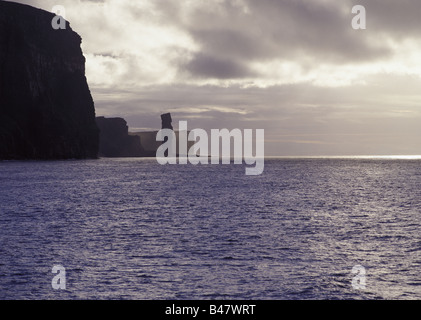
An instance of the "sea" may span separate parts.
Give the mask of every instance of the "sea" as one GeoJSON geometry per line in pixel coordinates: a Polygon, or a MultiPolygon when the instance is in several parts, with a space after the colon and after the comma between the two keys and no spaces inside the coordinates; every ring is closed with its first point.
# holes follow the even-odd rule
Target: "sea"
{"type": "Polygon", "coordinates": [[[266,158],[263,175],[245,176],[245,165],[161,165],[153,158],[127,158],[57,161],[0,161],[0,299],[62,300],[214,300],[421,300],[421,159],[408,157],[358,157],[326,158],[266,158]]]}

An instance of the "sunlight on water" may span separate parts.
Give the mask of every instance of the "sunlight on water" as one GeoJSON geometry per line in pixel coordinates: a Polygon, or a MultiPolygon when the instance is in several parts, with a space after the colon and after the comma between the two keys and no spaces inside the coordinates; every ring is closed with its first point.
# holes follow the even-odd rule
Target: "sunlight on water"
{"type": "Polygon", "coordinates": [[[267,159],[264,173],[260,176],[245,176],[243,165],[183,165],[161,166],[153,159],[102,159],[95,161],[20,162],[0,162],[0,299],[421,299],[421,254],[420,232],[421,228],[421,161],[387,157],[381,159],[369,157],[370,161],[365,158],[317,159],[267,159]],[[55,264],[66,268],[66,290],[53,290],[51,283],[53,276],[51,269],[55,264]],[[366,272],[366,288],[362,289],[354,286],[360,274],[353,274],[356,265],[366,272]]]}
{"type": "Polygon", "coordinates": [[[421,155],[352,155],[348,156],[266,156],[265,159],[321,159],[368,159],[389,160],[387,159],[394,160],[421,160],[421,155]]]}

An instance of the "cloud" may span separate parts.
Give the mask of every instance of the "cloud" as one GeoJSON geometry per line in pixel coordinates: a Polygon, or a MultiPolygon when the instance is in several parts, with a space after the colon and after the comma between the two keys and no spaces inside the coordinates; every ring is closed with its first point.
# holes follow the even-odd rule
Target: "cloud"
{"type": "MultiPolygon", "coordinates": [[[[131,1],[127,0],[77,1],[63,0],[67,18],[73,27],[83,38],[83,50],[87,56],[88,74],[94,86],[108,83],[100,79],[115,79],[114,85],[123,86],[177,83],[217,84],[226,85],[228,80],[232,83],[253,83],[260,86],[313,81],[319,85],[350,85],[362,81],[366,75],[385,71],[412,70],[409,61],[418,60],[418,56],[407,57],[421,49],[418,13],[421,5],[414,1],[399,2],[374,0],[361,2],[367,7],[367,30],[357,31],[351,28],[352,13],[351,8],[358,1],[348,0],[343,1],[325,0],[312,1],[298,0],[220,0],[211,2],[158,0],[131,1]],[[133,70],[127,77],[114,75],[105,56],[112,56],[116,70],[133,70]]],[[[50,10],[56,1],[51,0],[39,1],[21,1],[50,10]]]]}
{"type": "Polygon", "coordinates": [[[394,39],[394,41],[401,41],[410,38],[420,38],[421,32],[419,25],[419,17],[421,10],[421,1],[407,0],[396,1],[390,0],[354,0],[349,2],[353,4],[358,4],[362,5],[366,8],[368,19],[367,21],[368,27],[378,34],[381,33],[394,39]]]}
{"type": "Polygon", "coordinates": [[[247,9],[245,12],[232,5],[231,1],[218,2],[219,6],[218,10],[204,10],[200,7],[191,15],[188,27],[190,33],[206,52],[249,61],[281,59],[285,60],[298,59],[303,55],[309,55],[314,59],[327,63],[338,63],[369,60],[385,56],[390,53],[387,46],[371,42],[367,37],[350,28],[351,13],[344,11],[343,7],[332,1],[325,2],[321,1],[288,0],[278,1],[268,0],[254,1],[246,1],[242,2],[247,9]]]}
{"type": "Polygon", "coordinates": [[[223,59],[215,57],[203,53],[199,53],[194,55],[193,59],[191,60],[185,65],[185,69],[194,76],[201,78],[233,79],[238,78],[245,78],[254,76],[255,74],[248,69],[247,66],[243,65],[235,60],[223,59]]]}
{"type": "MultiPolygon", "coordinates": [[[[126,0],[78,1],[62,0],[61,4],[66,8],[66,16],[74,30],[82,36],[82,48],[86,57],[86,72],[98,115],[125,117],[131,128],[158,128],[160,124],[159,114],[170,110],[175,120],[189,119],[192,126],[207,129],[224,127],[231,128],[265,128],[268,154],[289,155],[329,154],[420,153],[421,133],[421,96],[418,92],[421,85],[421,30],[419,26],[420,1],[410,0],[395,1],[391,0],[222,0],[208,1],[186,0],[126,0]],[[367,30],[353,30],[351,26],[353,16],[351,9],[355,4],[365,5],[367,14],[367,30]]],[[[17,1],[50,10],[56,4],[55,0],[17,1]]]]}

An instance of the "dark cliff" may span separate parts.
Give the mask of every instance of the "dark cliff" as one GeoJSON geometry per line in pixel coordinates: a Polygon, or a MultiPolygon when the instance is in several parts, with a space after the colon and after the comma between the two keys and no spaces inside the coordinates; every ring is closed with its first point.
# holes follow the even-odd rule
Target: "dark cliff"
{"type": "Polygon", "coordinates": [[[97,125],[100,131],[100,140],[99,155],[103,157],[138,157],[151,156],[151,154],[145,151],[141,144],[140,138],[139,136],[129,135],[127,123],[123,118],[111,118],[97,117],[96,120],[97,125]]]}
{"type": "Polygon", "coordinates": [[[81,40],[66,21],[66,29],[54,30],[51,25],[54,14],[25,5],[0,1],[0,159],[55,159],[78,158],[96,158],[98,151],[98,129],[95,123],[95,114],[94,105],[85,75],[85,59],[80,48],[81,40]]]}

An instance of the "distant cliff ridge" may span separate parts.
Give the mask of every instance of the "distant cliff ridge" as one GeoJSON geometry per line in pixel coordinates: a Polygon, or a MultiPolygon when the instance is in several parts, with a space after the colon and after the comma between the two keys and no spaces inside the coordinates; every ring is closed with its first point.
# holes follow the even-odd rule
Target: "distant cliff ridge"
{"type": "MultiPolygon", "coordinates": [[[[140,137],[141,142],[142,146],[146,153],[156,156],[156,152],[160,145],[161,145],[165,142],[155,140],[159,131],[144,131],[142,132],[132,132],[128,134],[140,137]]],[[[173,130],[172,122],[172,118],[170,113],[166,113],[161,115],[161,129],[168,129],[173,130]]],[[[178,147],[180,139],[180,135],[184,135],[188,136],[189,131],[182,131],[174,130],[175,135],[176,139],[176,144],[178,147]]],[[[193,141],[187,141],[188,150],[196,143],[193,141]]],[[[177,153],[178,156],[188,156],[181,153],[181,155],[177,153]]]]}
{"type": "Polygon", "coordinates": [[[99,156],[104,157],[138,157],[155,156],[155,153],[145,151],[141,144],[140,136],[130,135],[129,136],[127,122],[122,118],[113,118],[97,117],[96,120],[97,125],[100,131],[100,139],[99,156]]]}
{"type": "Polygon", "coordinates": [[[96,158],[98,151],[98,129],[95,122],[95,109],[85,75],[85,60],[80,47],[81,37],[73,31],[67,22],[65,30],[54,30],[51,25],[54,14],[22,4],[0,1],[0,159],[41,159],[96,158]]]}
{"type": "MultiPolygon", "coordinates": [[[[129,132],[129,135],[136,136],[140,137],[141,144],[146,153],[150,156],[151,155],[155,156],[156,152],[159,147],[164,142],[160,141],[156,141],[156,136],[157,138],[158,131],[145,131],[141,132],[129,132]]],[[[184,134],[189,135],[190,131],[182,131],[174,130],[176,138],[176,145],[179,146],[180,134],[184,134]]],[[[196,143],[192,141],[187,141],[187,148],[188,150],[196,143]]],[[[179,154],[177,148],[177,156],[187,156],[183,154],[179,154]]]]}
{"type": "MultiPolygon", "coordinates": [[[[156,157],[156,151],[163,142],[156,140],[158,131],[129,132],[126,120],[122,118],[106,118],[101,116],[96,118],[96,122],[100,132],[100,138],[99,157],[156,157]]],[[[162,128],[167,129],[173,129],[171,122],[172,122],[171,116],[169,113],[161,115],[162,124],[162,128]]],[[[177,145],[179,144],[180,134],[187,134],[190,132],[183,132],[175,131],[177,145]]],[[[189,149],[195,142],[189,141],[187,143],[189,149]]]]}

